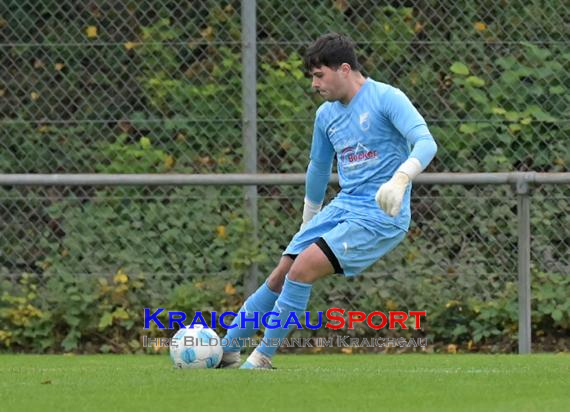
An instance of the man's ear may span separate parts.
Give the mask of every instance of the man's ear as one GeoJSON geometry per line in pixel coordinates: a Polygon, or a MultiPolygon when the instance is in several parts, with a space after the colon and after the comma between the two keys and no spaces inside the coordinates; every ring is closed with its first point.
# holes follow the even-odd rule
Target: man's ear
{"type": "Polygon", "coordinates": [[[352,69],[350,65],[347,63],[342,63],[340,67],[341,72],[346,76],[350,73],[352,69]]]}

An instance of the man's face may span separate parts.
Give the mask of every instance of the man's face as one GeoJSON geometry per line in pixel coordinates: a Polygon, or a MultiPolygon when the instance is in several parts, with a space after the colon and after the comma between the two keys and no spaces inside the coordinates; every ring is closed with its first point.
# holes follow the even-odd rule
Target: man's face
{"type": "Polygon", "coordinates": [[[337,69],[335,69],[322,65],[324,66],[312,68],[310,72],[312,76],[312,88],[322,96],[325,100],[330,101],[340,100],[343,95],[344,95],[346,78],[345,71],[342,66],[337,69]]]}

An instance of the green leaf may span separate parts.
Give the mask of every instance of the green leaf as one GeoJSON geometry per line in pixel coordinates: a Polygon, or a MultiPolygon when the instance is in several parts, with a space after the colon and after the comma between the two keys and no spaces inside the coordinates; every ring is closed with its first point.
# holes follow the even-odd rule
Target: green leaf
{"type": "Polygon", "coordinates": [[[68,325],[73,326],[78,326],[80,322],[80,319],[77,317],[68,315],[64,317],[68,325]]]}
{"type": "Polygon", "coordinates": [[[470,74],[469,69],[464,63],[458,62],[454,62],[451,66],[450,68],[451,72],[456,73],[454,74],[462,75],[466,76],[470,74]]]}
{"type": "Polygon", "coordinates": [[[111,312],[105,312],[101,318],[101,319],[98,326],[100,330],[101,329],[104,329],[112,324],[113,320],[113,316],[111,312]]]}
{"type": "Polygon", "coordinates": [[[506,114],[506,110],[500,107],[493,107],[492,109],[492,113],[500,115],[502,115],[506,114]]]}
{"type": "Polygon", "coordinates": [[[475,87],[481,87],[485,86],[485,81],[479,77],[475,76],[470,76],[466,78],[467,82],[467,83],[475,87]]]}
{"type": "Polygon", "coordinates": [[[304,73],[300,70],[299,69],[296,69],[292,70],[292,72],[293,76],[298,80],[300,80],[304,77],[304,73]]]}
{"type": "Polygon", "coordinates": [[[547,113],[543,112],[541,112],[534,114],[534,116],[537,120],[544,122],[553,123],[557,121],[557,118],[547,113]]]}
{"type": "Polygon", "coordinates": [[[554,321],[559,321],[562,319],[563,315],[561,310],[560,309],[556,309],[552,312],[551,317],[552,315],[552,319],[556,320],[554,321]]]}
{"type": "Polygon", "coordinates": [[[502,57],[498,59],[497,58],[496,64],[506,70],[510,69],[514,66],[518,64],[517,60],[512,56],[507,56],[509,57],[502,57]]]}
{"type": "Polygon", "coordinates": [[[466,134],[473,134],[478,131],[478,128],[476,124],[470,123],[463,123],[465,124],[461,124],[459,128],[460,132],[466,134]]]}
{"type": "Polygon", "coordinates": [[[549,88],[549,93],[557,95],[564,94],[566,90],[564,87],[559,85],[560,86],[554,86],[549,88]]]}
{"type": "Polygon", "coordinates": [[[65,351],[69,351],[77,348],[78,339],[81,335],[81,333],[73,329],[69,331],[69,332],[65,338],[61,343],[61,345],[64,349],[65,351]]]}
{"type": "Polygon", "coordinates": [[[541,67],[536,70],[539,79],[545,79],[553,75],[553,71],[551,68],[547,67],[541,67]]]}
{"type": "Polygon", "coordinates": [[[505,114],[506,119],[509,121],[515,122],[519,120],[521,116],[522,115],[518,112],[517,112],[510,111],[505,114]]]}
{"type": "Polygon", "coordinates": [[[512,139],[508,134],[504,133],[500,133],[498,136],[499,141],[506,145],[508,145],[511,143],[512,139]]]}
{"type": "Polygon", "coordinates": [[[557,119],[553,116],[548,113],[544,112],[539,106],[535,105],[531,105],[525,110],[524,114],[526,115],[530,115],[532,116],[539,121],[548,122],[555,122],[557,119]]]}
{"type": "Polygon", "coordinates": [[[533,58],[538,61],[543,61],[545,60],[552,55],[552,51],[551,53],[548,49],[543,49],[531,43],[529,43],[523,42],[522,45],[528,49],[528,53],[529,57],[533,58]]]}
{"type": "Polygon", "coordinates": [[[457,325],[452,332],[452,336],[454,336],[456,337],[461,335],[467,332],[468,331],[465,325],[459,324],[461,325],[457,325]]]}
{"type": "Polygon", "coordinates": [[[501,76],[502,80],[508,85],[511,85],[515,83],[518,83],[519,79],[519,76],[514,72],[510,71],[508,72],[504,72],[501,76]]]}
{"type": "Polygon", "coordinates": [[[472,89],[468,89],[468,93],[471,98],[475,101],[481,104],[486,105],[489,103],[489,98],[488,100],[487,96],[484,91],[478,89],[470,88],[472,89]]]}
{"type": "Polygon", "coordinates": [[[118,308],[113,312],[112,317],[113,318],[126,320],[127,319],[129,319],[129,315],[125,310],[124,308],[118,308]]]}

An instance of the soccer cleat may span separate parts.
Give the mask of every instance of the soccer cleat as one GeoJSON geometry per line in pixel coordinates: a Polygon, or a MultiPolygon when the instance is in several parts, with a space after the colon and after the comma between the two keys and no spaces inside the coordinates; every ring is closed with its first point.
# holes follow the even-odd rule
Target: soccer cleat
{"type": "Polygon", "coordinates": [[[240,364],[240,352],[224,352],[220,363],[217,368],[225,368],[229,369],[234,368],[238,368],[240,364]]]}
{"type": "Polygon", "coordinates": [[[263,354],[255,350],[251,354],[240,368],[241,369],[274,369],[272,365],[271,359],[263,354]]]}

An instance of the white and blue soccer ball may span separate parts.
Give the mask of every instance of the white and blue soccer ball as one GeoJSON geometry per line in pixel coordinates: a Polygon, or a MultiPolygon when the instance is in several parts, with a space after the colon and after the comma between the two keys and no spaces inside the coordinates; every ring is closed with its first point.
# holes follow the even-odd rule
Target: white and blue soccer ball
{"type": "Polygon", "coordinates": [[[222,359],[223,351],[220,338],[214,330],[197,325],[193,328],[180,329],[171,340],[170,347],[170,356],[176,368],[193,368],[197,369],[206,368],[216,368],[222,359]]]}

